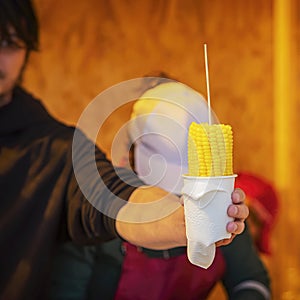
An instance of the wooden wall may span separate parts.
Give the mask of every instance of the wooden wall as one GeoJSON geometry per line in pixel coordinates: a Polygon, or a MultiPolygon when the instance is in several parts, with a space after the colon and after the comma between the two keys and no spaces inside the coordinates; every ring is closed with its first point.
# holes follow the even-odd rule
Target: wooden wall
{"type": "MultiPolygon", "coordinates": [[[[231,123],[234,131],[234,167],[236,171],[247,170],[261,175],[275,184],[281,197],[281,212],[273,237],[274,252],[272,257],[266,260],[272,276],[274,299],[300,299],[300,245],[296,230],[300,223],[298,215],[300,211],[299,191],[299,130],[297,124],[299,116],[299,95],[295,91],[299,85],[300,71],[299,56],[299,4],[297,0],[253,0],[249,1],[229,0],[146,0],[142,1],[128,0],[97,0],[73,1],[35,0],[41,27],[41,52],[32,55],[25,78],[25,86],[41,98],[52,113],[58,118],[74,125],[87,104],[103,90],[124,80],[140,77],[153,71],[162,70],[206,95],[203,50],[203,43],[208,43],[211,97],[212,105],[222,123],[231,123]],[[281,28],[287,29],[283,35],[281,28]]],[[[129,118],[128,107],[105,127],[106,135],[101,137],[101,145],[105,151],[109,150],[114,130],[129,118]]],[[[222,299],[218,291],[214,299],[222,299]]]]}

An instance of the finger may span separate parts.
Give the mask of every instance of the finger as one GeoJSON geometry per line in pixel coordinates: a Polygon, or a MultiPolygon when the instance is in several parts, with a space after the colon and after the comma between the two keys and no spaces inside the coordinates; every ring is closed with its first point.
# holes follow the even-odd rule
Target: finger
{"type": "Polygon", "coordinates": [[[236,235],[232,234],[231,238],[221,240],[217,242],[216,243],[216,247],[223,246],[227,245],[231,243],[235,236],[236,235]]]}
{"type": "Polygon", "coordinates": [[[229,233],[236,234],[240,234],[244,231],[245,227],[245,223],[241,221],[232,221],[227,224],[226,228],[229,233]]]}
{"type": "Polygon", "coordinates": [[[245,199],[245,194],[243,190],[239,188],[236,188],[232,193],[232,202],[236,204],[238,204],[244,201],[245,199]]]}
{"type": "Polygon", "coordinates": [[[245,204],[241,204],[237,205],[231,204],[228,208],[227,213],[230,217],[242,220],[244,220],[248,217],[249,213],[249,209],[245,204]]]}

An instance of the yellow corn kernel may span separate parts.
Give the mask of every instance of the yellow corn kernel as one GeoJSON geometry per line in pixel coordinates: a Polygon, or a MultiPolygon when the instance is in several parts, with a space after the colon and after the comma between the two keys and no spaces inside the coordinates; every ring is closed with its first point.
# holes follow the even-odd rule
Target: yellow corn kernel
{"type": "Polygon", "coordinates": [[[188,158],[189,176],[215,176],[232,175],[232,157],[233,145],[232,130],[230,125],[218,124],[209,125],[206,123],[198,124],[194,122],[190,125],[188,139],[188,158]]]}

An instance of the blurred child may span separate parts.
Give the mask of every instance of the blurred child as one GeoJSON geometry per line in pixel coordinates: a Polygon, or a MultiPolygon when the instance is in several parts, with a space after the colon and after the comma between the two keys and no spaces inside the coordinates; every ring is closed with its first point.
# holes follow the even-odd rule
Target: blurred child
{"type": "MultiPolygon", "coordinates": [[[[231,245],[218,248],[213,264],[206,270],[193,265],[188,261],[185,247],[155,251],[135,246],[126,242],[122,243],[125,253],[121,276],[116,294],[115,300],[133,299],[137,300],[148,299],[154,300],[179,299],[206,299],[218,280],[222,282],[230,299],[270,299],[270,290],[268,273],[258,255],[247,228],[244,233],[234,239],[231,245]],[[235,255],[229,255],[234,251],[235,255]]],[[[188,129],[191,122],[208,122],[208,113],[206,101],[200,94],[185,85],[175,81],[161,83],[147,90],[134,105],[132,115],[128,125],[129,145],[128,143],[129,156],[123,158],[122,163],[126,162],[132,166],[140,178],[149,185],[155,185],[175,194],[180,195],[183,183],[180,175],[188,173],[187,152],[187,143],[188,129]]],[[[214,122],[218,122],[215,115],[214,122]]]]}

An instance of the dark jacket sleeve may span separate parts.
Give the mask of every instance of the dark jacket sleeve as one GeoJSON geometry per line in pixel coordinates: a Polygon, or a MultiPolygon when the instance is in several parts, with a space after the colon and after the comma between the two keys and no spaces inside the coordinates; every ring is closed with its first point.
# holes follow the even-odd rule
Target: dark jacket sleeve
{"type": "Polygon", "coordinates": [[[270,281],[268,273],[258,254],[248,230],[247,225],[246,226],[245,231],[241,234],[235,237],[231,244],[228,245],[221,248],[223,254],[226,262],[226,270],[223,282],[229,297],[229,299],[236,300],[250,300],[270,299],[270,281]]]}
{"type": "Polygon", "coordinates": [[[90,141],[77,129],[74,135],[72,151],[72,166],[73,170],[68,187],[67,204],[67,223],[69,235],[73,241],[82,244],[92,244],[98,241],[105,241],[118,236],[115,227],[115,218],[121,207],[125,205],[132,192],[139,186],[144,185],[131,170],[120,168],[115,168],[107,158],[103,152],[90,141]]]}

